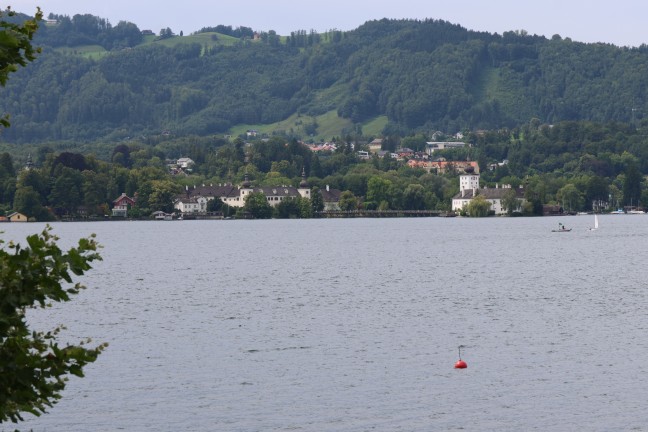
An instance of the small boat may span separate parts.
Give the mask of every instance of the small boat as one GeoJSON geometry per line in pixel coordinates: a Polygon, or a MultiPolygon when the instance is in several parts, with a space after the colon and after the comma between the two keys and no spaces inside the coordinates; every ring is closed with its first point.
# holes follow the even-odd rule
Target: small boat
{"type": "Polygon", "coordinates": [[[625,214],[625,211],[624,210],[619,208],[619,209],[616,210],[611,212],[611,214],[625,214]]]}
{"type": "Polygon", "coordinates": [[[557,224],[559,225],[558,229],[555,229],[551,231],[553,232],[569,232],[573,229],[569,228],[569,229],[565,227],[562,223],[557,224]]]}
{"type": "Polygon", "coordinates": [[[589,229],[590,231],[595,230],[597,230],[599,227],[599,223],[598,218],[596,213],[594,216],[594,227],[590,227],[589,229]]]}

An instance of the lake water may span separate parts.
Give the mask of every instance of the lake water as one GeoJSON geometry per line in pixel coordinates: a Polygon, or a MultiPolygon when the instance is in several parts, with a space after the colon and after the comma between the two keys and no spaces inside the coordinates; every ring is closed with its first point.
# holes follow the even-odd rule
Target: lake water
{"type": "MultiPolygon", "coordinates": [[[[52,224],[63,245],[70,247],[78,238],[96,232],[104,260],[80,280],[89,287],[72,301],[32,316],[35,327],[46,329],[63,322],[72,341],[88,336],[111,345],[86,371],[86,378],[71,378],[62,400],[47,414],[18,425],[22,430],[47,431],[480,431],[615,431],[648,430],[648,269],[648,216],[600,216],[600,230],[588,231],[594,217],[454,219],[450,218],[73,223],[52,224]],[[468,369],[455,370],[459,344],[468,369]],[[551,233],[560,221],[574,230],[569,233],[551,233]]],[[[43,228],[42,224],[3,224],[3,239],[20,239],[43,228]]]]}

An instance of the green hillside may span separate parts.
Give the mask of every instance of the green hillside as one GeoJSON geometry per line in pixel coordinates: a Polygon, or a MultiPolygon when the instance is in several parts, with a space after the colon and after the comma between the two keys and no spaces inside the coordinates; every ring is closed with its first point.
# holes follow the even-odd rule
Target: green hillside
{"type": "Polygon", "coordinates": [[[168,131],[177,136],[239,135],[249,129],[319,141],[361,130],[364,134],[377,135],[384,133],[403,135],[441,130],[449,133],[482,129],[512,128],[536,119],[545,124],[563,121],[630,122],[640,125],[648,108],[648,48],[630,49],[601,44],[586,44],[556,37],[549,39],[509,31],[501,35],[470,31],[460,26],[437,20],[373,20],[353,31],[320,33],[295,32],[284,37],[273,33],[255,33],[252,29],[218,26],[190,35],[174,35],[169,28],[159,35],[143,35],[135,24],[120,22],[116,27],[94,16],[58,17],[59,25],[43,27],[36,42],[44,47],[43,54],[27,69],[19,70],[1,93],[0,109],[11,114],[14,124],[0,139],[14,143],[115,140],[136,136],[145,137],[168,131]]]}

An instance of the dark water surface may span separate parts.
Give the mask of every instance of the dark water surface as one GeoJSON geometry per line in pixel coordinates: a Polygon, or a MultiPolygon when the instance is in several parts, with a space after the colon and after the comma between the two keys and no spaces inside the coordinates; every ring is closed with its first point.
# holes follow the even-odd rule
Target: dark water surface
{"type": "MultiPolygon", "coordinates": [[[[111,345],[82,379],[72,378],[62,400],[48,414],[19,425],[22,430],[47,431],[540,431],[609,431],[648,430],[648,216],[600,216],[600,230],[589,232],[594,217],[462,219],[458,218],[82,223],[57,223],[53,228],[67,248],[78,238],[96,232],[105,259],[80,280],[89,287],[71,302],[33,315],[34,326],[45,329],[64,323],[72,340],[88,336],[111,345]],[[453,370],[459,344],[468,369],[453,370]],[[559,221],[574,229],[569,233],[551,233],[559,221]]],[[[3,224],[3,239],[19,239],[44,227],[38,224],[3,224]]]]}

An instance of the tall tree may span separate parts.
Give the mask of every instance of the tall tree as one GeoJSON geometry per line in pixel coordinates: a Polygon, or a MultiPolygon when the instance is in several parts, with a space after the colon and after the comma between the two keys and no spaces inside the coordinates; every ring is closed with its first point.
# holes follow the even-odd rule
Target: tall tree
{"type": "Polygon", "coordinates": [[[313,187],[311,191],[311,195],[310,202],[312,209],[313,212],[318,212],[323,211],[324,207],[324,203],[322,195],[320,189],[317,187],[313,187]]]}
{"type": "Polygon", "coordinates": [[[641,175],[635,163],[630,161],[625,171],[625,176],[623,184],[623,201],[625,205],[638,206],[641,195],[641,175]]]}
{"type": "Polygon", "coordinates": [[[358,209],[358,200],[356,196],[352,192],[348,190],[341,193],[338,203],[340,210],[345,211],[353,211],[358,209]]]}
{"type": "Polygon", "coordinates": [[[389,208],[390,198],[389,193],[390,187],[393,183],[389,180],[385,179],[378,176],[374,176],[369,179],[367,186],[367,201],[373,203],[376,207],[381,206],[389,208]]]}
{"type": "Polygon", "coordinates": [[[38,220],[47,220],[47,218],[43,219],[43,215],[47,213],[41,202],[41,195],[30,186],[24,186],[26,187],[21,187],[16,190],[13,203],[13,209],[18,212],[25,214],[27,217],[34,218],[38,220]]]}
{"type": "Polygon", "coordinates": [[[506,211],[509,216],[514,212],[520,208],[520,201],[517,197],[516,190],[512,188],[507,190],[502,198],[501,202],[502,208],[506,211]]]}
{"type": "Polygon", "coordinates": [[[491,202],[486,199],[483,195],[478,195],[472,199],[468,205],[467,210],[469,217],[484,217],[488,216],[491,206],[491,202]]]}
{"type": "Polygon", "coordinates": [[[245,199],[244,211],[248,212],[253,218],[258,219],[268,219],[272,217],[273,210],[263,193],[255,192],[246,196],[245,199]]]}

